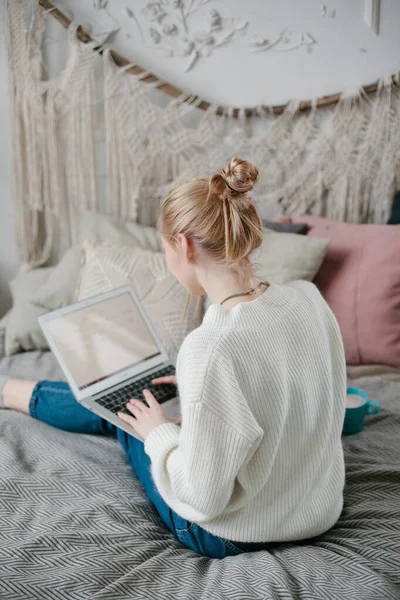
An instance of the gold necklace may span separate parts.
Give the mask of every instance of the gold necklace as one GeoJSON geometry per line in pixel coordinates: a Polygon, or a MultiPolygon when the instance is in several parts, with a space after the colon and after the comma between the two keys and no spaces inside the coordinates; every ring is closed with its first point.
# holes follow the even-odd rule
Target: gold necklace
{"type": "Polygon", "coordinates": [[[256,289],[254,288],[246,292],[234,294],[229,296],[223,300],[220,304],[221,306],[230,299],[242,296],[246,296],[251,294],[253,293],[263,285],[269,286],[269,282],[260,282],[256,289]]]}

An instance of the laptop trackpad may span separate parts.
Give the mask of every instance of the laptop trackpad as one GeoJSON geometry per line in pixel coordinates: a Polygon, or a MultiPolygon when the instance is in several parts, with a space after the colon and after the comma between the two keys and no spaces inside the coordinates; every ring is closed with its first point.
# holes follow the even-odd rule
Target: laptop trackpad
{"type": "Polygon", "coordinates": [[[165,411],[169,418],[174,419],[174,420],[180,418],[181,414],[180,409],[180,405],[179,398],[176,397],[163,403],[162,402],[162,407],[165,411]]]}

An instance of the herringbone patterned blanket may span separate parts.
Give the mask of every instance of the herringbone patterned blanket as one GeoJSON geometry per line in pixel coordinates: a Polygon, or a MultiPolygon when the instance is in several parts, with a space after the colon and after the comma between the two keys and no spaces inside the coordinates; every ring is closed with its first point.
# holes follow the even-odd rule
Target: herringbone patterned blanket
{"type": "MultiPolygon", "coordinates": [[[[383,600],[400,598],[400,384],[375,376],[357,381],[385,407],[379,416],[369,418],[364,433],[344,439],[347,469],[344,511],[335,527],[310,545],[285,544],[272,551],[241,555],[220,561],[204,558],[186,549],[168,532],[147,500],[121,449],[113,439],[61,432],[23,415],[0,410],[0,599],[5,600],[71,600],[156,599],[231,600],[274,599],[383,600]]],[[[60,373],[51,355],[32,352],[0,361],[0,372],[35,378],[60,378],[60,373]]]]}

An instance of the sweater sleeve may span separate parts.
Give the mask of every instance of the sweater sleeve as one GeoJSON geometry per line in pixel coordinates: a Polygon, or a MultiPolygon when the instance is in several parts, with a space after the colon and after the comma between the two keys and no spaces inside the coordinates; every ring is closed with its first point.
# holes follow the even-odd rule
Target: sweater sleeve
{"type": "Polygon", "coordinates": [[[160,493],[169,506],[184,518],[199,523],[216,517],[226,510],[235,510],[245,503],[245,493],[236,478],[241,468],[254,452],[263,434],[262,429],[252,422],[244,407],[248,405],[240,396],[240,390],[232,374],[226,372],[228,366],[217,352],[211,352],[207,360],[201,359],[195,360],[196,352],[187,347],[187,353],[180,365],[180,389],[182,420],[181,428],[171,423],[160,425],[150,433],[145,442],[145,451],[151,457],[153,478],[160,493]]]}

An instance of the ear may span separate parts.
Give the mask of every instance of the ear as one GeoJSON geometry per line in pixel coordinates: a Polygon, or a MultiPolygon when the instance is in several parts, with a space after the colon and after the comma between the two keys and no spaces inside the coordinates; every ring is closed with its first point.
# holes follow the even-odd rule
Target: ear
{"type": "Polygon", "coordinates": [[[193,239],[187,237],[182,234],[178,234],[177,237],[179,243],[182,251],[182,253],[187,262],[192,262],[194,257],[195,252],[194,243],[193,239]]]}

